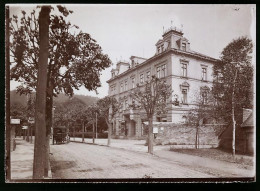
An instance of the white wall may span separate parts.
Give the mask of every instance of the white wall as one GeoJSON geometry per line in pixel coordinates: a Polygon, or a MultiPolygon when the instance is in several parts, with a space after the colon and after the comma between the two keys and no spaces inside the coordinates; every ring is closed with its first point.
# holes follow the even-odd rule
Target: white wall
{"type": "MultiPolygon", "coordinates": [[[[172,116],[172,122],[177,123],[183,122],[184,119],[181,117],[191,108],[195,106],[192,104],[196,104],[196,99],[198,98],[200,91],[201,86],[206,86],[210,88],[212,87],[213,75],[213,64],[212,64],[208,62],[192,58],[180,56],[181,55],[172,55],[171,59],[172,61],[172,73],[171,80],[172,84],[173,95],[176,94],[178,95],[178,100],[181,101],[182,94],[180,85],[185,82],[186,82],[190,85],[189,86],[187,94],[187,99],[188,105],[182,105],[181,107],[177,106],[171,106],[173,107],[172,116]],[[180,59],[184,59],[189,61],[189,63],[187,67],[187,78],[183,78],[182,75],[182,71],[180,59]],[[202,81],[202,68],[201,64],[207,66],[207,80],[209,81],[202,81]]],[[[174,100],[174,97],[172,97],[172,100],[174,100]]]]}
{"type": "Polygon", "coordinates": [[[187,77],[189,78],[193,78],[199,80],[203,79],[202,78],[202,66],[207,66],[207,81],[213,81],[213,64],[206,61],[202,61],[202,60],[189,57],[185,56],[175,55],[175,53],[172,57],[172,71],[173,75],[182,76],[182,71],[180,59],[184,59],[189,61],[188,65],[187,66],[187,77]]]}

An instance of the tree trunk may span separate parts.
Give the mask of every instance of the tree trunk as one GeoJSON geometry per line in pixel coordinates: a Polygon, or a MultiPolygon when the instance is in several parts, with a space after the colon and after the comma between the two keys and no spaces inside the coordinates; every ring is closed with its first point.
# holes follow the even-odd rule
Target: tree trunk
{"type": "Polygon", "coordinates": [[[92,126],[93,124],[93,145],[95,142],[95,127],[93,122],[92,126]]]}
{"type": "Polygon", "coordinates": [[[149,125],[148,129],[149,127],[148,132],[148,153],[153,154],[153,119],[151,116],[149,119],[149,125]]]}
{"type": "Polygon", "coordinates": [[[33,179],[44,179],[44,170],[46,155],[46,147],[47,149],[46,140],[46,100],[47,78],[47,73],[48,59],[49,51],[48,53],[49,41],[49,24],[50,6],[42,6],[39,16],[39,28],[40,46],[39,44],[40,50],[39,54],[38,75],[36,93],[36,104],[35,123],[36,127],[35,132],[34,157],[33,166],[33,179]]]}
{"type": "Polygon", "coordinates": [[[108,140],[107,145],[110,146],[111,142],[111,130],[112,126],[111,128],[111,123],[110,123],[108,118],[105,118],[106,123],[108,127],[108,140]]]}
{"type": "Polygon", "coordinates": [[[233,83],[232,98],[232,119],[233,131],[232,136],[233,134],[232,139],[232,154],[234,158],[235,154],[235,141],[236,125],[235,116],[234,112],[235,108],[233,107],[235,107],[234,98],[235,86],[237,75],[237,69],[236,69],[233,83]]]}
{"type": "Polygon", "coordinates": [[[82,123],[82,142],[84,142],[84,120],[82,123]]]}
{"type": "Polygon", "coordinates": [[[96,138],[98,138],[97,135],[98,131],[97,133],[97,111],[96,114],[96,138]]]}
{"type": "Polygon", "coordinates": [[[110,123],[108,118],[105,118],[106,123],[108,127],[108,140],[107,145],[110,146],[111,142],[111,132],[112,128],[111,123],[110,123]]]}
{"type": "Polygon", "coordinates": [[[111,142],[111,133],[112,127],[111,123],[108,123],[108,141],[107,145],[110,146],[111,142]]]}
{"type": "Polygon", "coordinates": [[[195,145],[195,149],[198,149],[198,127],[196,127],[196,132],[195,145]]]}
{"type": "Polygon", "coordinates": [[[75,142],[75,126],[73,129],[73,134],[74,140],[75,142]]]}
{"type": "Polygon", "coordinates": [[[44,177],[48,177],[49,165],[49,160],[50,146],[49,142],[50,140],[50,135],[47,135],[45,138],[46,143],[46,147],[44,148],[46,148],[45,155],[45,160],[44,173],[44,177]]]}
{"type": "Polygon", "coordinates": [[[30,143],[32,143],[32,130],[33,126],[31,124],[30,126],[30,143]]]}
{"type": "MultiPolygon", "coordinates": [[[[44,176],[47,177],[48,177],[49,166],[49,162],[50,144],[50,138],[52,123],[52,115],[53,109],[52,111],[53,105],[53,101],[52,88],[51,91],[48,91],[48,95],[46,97],[46,148],[45,163],[44,176]]],[[[48,79],[48,88],[50,88],[49,82],[49,78],[48,79]]],[[[48,73],[48,78],[49,76],[49,74],[48,73]]]]}
{"type": "Polygon", "coordinates": [[[26,141],[29,142],[29,132],[30,128],[28,124],[28,127],[26,131],[26,141]]]}
{"type": "Polygon", "coordinates": [[[199,128],[198,130],[198,139],[197,142],[198,140],[197,146],[199,150],[199,128]]]}
{"type": "Polygon", "coordinates": [[[234,115],[234,111],[233,104],[232,105],[232,122],[233,126],[232,139],[232,155],[235,156],[235,139],[236,127],[236,123],[234,115]]]}

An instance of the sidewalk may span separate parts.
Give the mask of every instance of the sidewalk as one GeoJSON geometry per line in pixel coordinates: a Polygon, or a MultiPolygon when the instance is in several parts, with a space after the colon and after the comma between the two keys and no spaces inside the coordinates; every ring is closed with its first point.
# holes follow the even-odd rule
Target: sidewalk
{"type": "MultiPolygon", "coordinates": [[[[17,137],[15,138],[16,142],[16,147],[15,151],[12,151],[11,154],[11,179],[32,179],[33,169],[33,162],[34,148],[34,144],[29,142],[28,142],[21,137],[17,137]]],[[[49,178],[51,178],[51,170],[48,171],[49,178]]]]}
{"type": "MultiPolygon", "coordinates": [[[[111,139],[110,146],[111,147],[119,148],[133,151],[144,152],[148,152],[148,148],[149,147],[145,146],[145,140],[140,140],[122,139],[111,139]]],[[[154,146],[154,151],[163,150],[168,150],[170,149],[170,145],[157,145],[159,146],[154,146]]],[[[107,139],[95,139],[95,144],[105,146],[107,146],[107,139]]],[[[84,138],[84,143],[93,144],[93,139],[88,138],[84,138]]],[[[82,138],[75,138],[75,141],[74,140],[74,138],[70,138],[70,141],[73,142],[80,142],[82,143],[82,138]]]]}

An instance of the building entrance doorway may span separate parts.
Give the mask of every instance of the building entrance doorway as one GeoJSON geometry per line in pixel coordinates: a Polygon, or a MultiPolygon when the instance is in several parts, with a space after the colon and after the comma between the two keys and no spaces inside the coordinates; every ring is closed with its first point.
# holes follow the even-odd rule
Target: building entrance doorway
{"type": "Polygon", "coordinates": [[[128,136],[135,136],[136,134],[136,122],[134,120],[130,120],[130,128],[131,134],[128,136]]]}

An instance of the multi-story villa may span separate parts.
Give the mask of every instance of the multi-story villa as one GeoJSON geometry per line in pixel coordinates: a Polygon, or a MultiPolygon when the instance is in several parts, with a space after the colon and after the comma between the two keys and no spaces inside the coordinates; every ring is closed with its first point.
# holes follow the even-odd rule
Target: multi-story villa
{"type": "Polygon", "coordinates": [[[137,136],[141,136],[145,134],[142,122],[147,121],[145,112],[138,110],[133,111],[128,106],[132,101],[129,95],[130,91],[134,88],[136,88],[137,83],[140,85],[144,84],[146,80],[150,79],[152,75],[156,75],[159,78],[163,78],[167,83],[171,85],[173,92],[172,101],[177,99],[180,103],[180,105],[169,104],[167,111],[167,114],[154,116],[154,121],[180,123],[185,120],[187,112],[196,102],[196,94],[207,90],[212,87],[213,75],[212,76],[213,66],[218,60],[208,56],[195,52],[190,49],[190,42],[184,37],[182,31],[175,27],[172,27],[164,32],[161,39],[156,43],[156,53],[152,58],[147,59],[135,56],[130,57],[131,62],[130,63],[123,61],[118,62],[115,69],[111,70],[112,77],[107,81],[109,85],[109,96],[113,96],[122,103],[123,107],[117,114],[113,122],[113,135],[137,136]]]}

